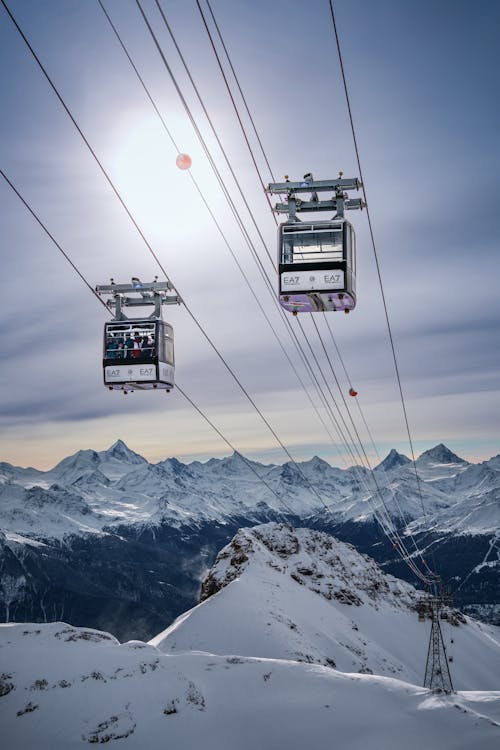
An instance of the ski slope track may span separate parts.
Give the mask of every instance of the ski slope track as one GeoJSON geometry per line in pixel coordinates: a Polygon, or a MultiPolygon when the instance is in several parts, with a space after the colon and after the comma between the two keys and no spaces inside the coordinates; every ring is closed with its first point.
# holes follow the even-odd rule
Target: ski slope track
{"type": "Polygon", "coordinates": [[[496,750],[500,741],[500,693],[498,689],[500,630],[459,616],[449,628],[459,651],[453,665],[457,693],[448,696],[433,694],[420,686],[430,624],[419,622],[414,607],[418,593],[409,585],[386,574],[370,559],[324,533],[275,523],[240,530],[220,554],[203,581],[203,601],[148,643],[135,640],[121,644],[110,633],[58,623],[0,625],[0,718],[3,746],[9,750],[68,750],[100,744],[132,748],[202,747],[207,749],[322,750],[329,745],[354,750],[370,747],[397,750],[403,741],[408,750],[439,747],[445,750],[496,750]]]}

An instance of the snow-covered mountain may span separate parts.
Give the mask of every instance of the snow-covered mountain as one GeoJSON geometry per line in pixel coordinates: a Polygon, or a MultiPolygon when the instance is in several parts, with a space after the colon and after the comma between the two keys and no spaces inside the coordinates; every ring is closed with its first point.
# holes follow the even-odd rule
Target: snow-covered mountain
{"type": "Polygon", "coordinates": [[[273,512],[305,518],[328,507],[331,519],[344,522],[374,520],[382,496],[391,515],[402,525],[413,522],[413,531],[426,527],[430,516],[433,530],[476,534],[496,531],[500,526],[500,463],[497,457],[480,464],[469,464],[441,444],[421,455],[416,462],[418,477],[412,462],[394,450],[376,467],[374,477],[363,467],[339,469],[316,457],[300,464],[266,465],[248,461],[236,453],[226,458],[185,464],[172,457],[153,466],[119,440],[107,451],[82,450],[64,459],[48,472],[13,467],[5,463],[0,466],[0,527],[6,532],[31,535],[35,531],[43,538],[60,538],[73,533],[82,522],[80,515],[88,515],[86,531],[102,532],[109,525],[166,521],[177,524],[192,520],[222,522],[229,517],[241,516],[251,518],[252,513],[273,512]],[[35,486],[47,490],[45,506],[48,512],[52,502],[60,505],[62,489],[67,492],[64,518],[59,512],[57,522],[49,512],[45,519],[35,512],[29,493],[35,486]],[[484,501],[486,513],[476,512],[468,523],[465,505],[471,501],[477,509],[484,501]]]}
{"type": "MultiPolygon", "coordinates": [[[[427,556],[435,558],[440,575],[454,587],[460,585],[458,603],[491,622],[500,622],[500,462],[498,456],[477,465],[462,460],[441,444],[418,457],[417,468],[403,456],[392,450],[371,475],[364,467],[337,468],[317,457],[299,464],[267,465],[249,461],[237,453],[225,458],[185,464],[173,457],[152,465],[119,440],[106,451],[81,450],[45,472],[0,463],[0,618],[3,604],[6,619],[52,619],[63,616],[101,628],[113,628],[123,638],[135,633],[147,638],[163,624],[165,611],[173,617],[194,603],[200,578],[220,547],[227,543],[239,526],[274,520],[288,521],[330,532],[376,558],[392,572],[415,582],[378,525],[382,503],[403,537],[411,532],[427,556]],[[115,615],[121,612],[120,623],[131,623],[132,631],[122,631],[115,615]]],[[[407,547],[413,549],[413,539],[407,538],[407,547]]]]}
{"type": "Polygon", "coordinates": [[[273,523],[240,531],[219,556],[204,582],[204,601],[149,643],[134,641],[122,644],[107,633],[60,623],[0,625],[2,672],[0,676],[0,719],[3,745],[9,750],[61,750],[119,741],[129,749],[188,748],[262,750],[322,750],[330,745],[357,750],[369,747],[399,750],[403,738],[407,750],[438,747],[444,750],[497,749],[500,736],[500,694],[498,690],[499,630],[458,616],[448,628],[456,646],[453,673],[459,692],[449,695],[435,695],[421,687],[429,625],[418,621],[414,608],[417,591],[388,575],[351,547],[320,533],[273,523]]]}
{"type": "MultiPolygon", "coordinates": [[[[167,653],[195,650],[224,655],[232,654],[294,660],[334,667],[342,671],[394,676],[416,684],[422,681],[430,629],[428,621],[418,621],[417,603],[421,595],[410,585],[383,572],[372,559],[326,534],[308,529],[296,529],[284,524],[271,523],[240,531],[220,553],[202,585],[202,603],[179,618],[150,643],[167,653]]],[[[449,659],[453,660],[453,680],[456,689],[494,690],[500,688],[500,628],[483,624],[450,610],[448,620],[442,626],[449,659]]]]}

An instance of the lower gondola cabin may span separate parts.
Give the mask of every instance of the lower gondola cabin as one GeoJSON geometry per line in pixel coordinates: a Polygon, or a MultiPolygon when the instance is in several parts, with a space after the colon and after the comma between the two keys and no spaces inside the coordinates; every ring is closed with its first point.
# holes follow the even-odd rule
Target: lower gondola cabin
{"type": "Polygon", "coordinates": [[[169,390],[174,387],[174,342],[172,326],[162,320],[149,318],[142,320],[117,320],[106,323],[104,329],[103,373],[105,386],[112,390],[121,390],[125,392],[136,390],[163,389],[169,390]]]}
{"type": "Polygon", "coordinates": [[[307,222],[289,222],[280,225],[278,239],[279,283],[279,301],[284,308],[295,314],[300,312],[341,311],[350,312],[356,305],[355,282],[356,266],[355,247],[355,235],[352,225],[343,218],[329,221],[307,222]]]}

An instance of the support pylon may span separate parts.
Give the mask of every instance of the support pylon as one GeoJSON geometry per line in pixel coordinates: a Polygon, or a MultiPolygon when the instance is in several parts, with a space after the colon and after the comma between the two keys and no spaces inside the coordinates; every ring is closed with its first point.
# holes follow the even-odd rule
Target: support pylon
{"type": "Polygon", "coordinates": [[[440,618],[447,619],[451,599],[448,595],[429,597],[420,603],[421,608],[431,620],[431,630],[425,671],[424,686],[434,692],[454,693],[440,622],[440,618]]]}

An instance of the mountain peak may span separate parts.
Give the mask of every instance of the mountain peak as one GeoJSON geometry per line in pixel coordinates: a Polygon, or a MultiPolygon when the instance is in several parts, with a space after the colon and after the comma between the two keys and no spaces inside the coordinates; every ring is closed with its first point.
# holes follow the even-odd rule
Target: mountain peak
{"type": "Polygon", "coordinates": [[[418,460],[425,459],[438,463],[466,463],[466,461],[455,454],[442,443],[437,445],[421,454],[418,460]]]}
{"type": "Polygon", "coordinates": [[[316,455],[309,460],[303,463],[302,467],[310,467],[316,471],[325,472],[332,468],[331,464],[316,455]]]}
{"type": "Polygon", "coordinates": [[[130,449],[123,440],[119,439],[104,452],[104,456],[131,463],[137,464],[147,462],[144,458],[130,449]]]}
{"type": "Polygon", "coordinates": [[[410,463],[410,459],[408,459],[405,455],[401,454],[394,449],[391,449],[387,456],[377,465],[376,469],[390,470],[410,463]]]}

